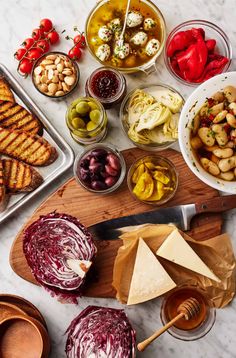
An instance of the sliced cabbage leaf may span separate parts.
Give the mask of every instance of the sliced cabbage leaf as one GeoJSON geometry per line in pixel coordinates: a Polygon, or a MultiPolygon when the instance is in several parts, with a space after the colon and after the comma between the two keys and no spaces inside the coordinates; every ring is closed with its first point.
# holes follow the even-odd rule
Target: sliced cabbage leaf
{"type": "Polygon", "coordinates": [[[142,131],[144,129],[148,129],[150,130],[170,120],[172,115],[170,109],[165,106],[163,106],[160,102],[156,102],[148,107],[144,113],[140,116],[139,122],[136,128],[138,132],[142,131]]]}
{"type": "Polygon", "coordinates": [[[154,91],[154,90],[151,92],[153,97],[159,102],[166,106],[170,109],[172,113],[176,113],[180,111],[181,108],[183,103],[183,99],[182,98],[179,94],[167,89],[162,89],[164,90],[160,90],[154,91]]]}

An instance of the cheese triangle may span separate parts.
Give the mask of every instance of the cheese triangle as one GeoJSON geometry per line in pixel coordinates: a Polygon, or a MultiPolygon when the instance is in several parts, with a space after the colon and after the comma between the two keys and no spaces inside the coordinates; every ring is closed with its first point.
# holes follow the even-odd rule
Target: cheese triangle
{"type": "Polygon", "coordinates": [[[85,260],[71,259],[67,259],[67,263],[70,269],[76,273],[79,277],[84,278],[92,263],[93,262],[85,260]]]}
{"type": "Polygon", "coordinates": [[[139,238],[138,250],[137,251],[135,263],[130,287],[127,305],[135,304],[147,301],[154,298],[159,296],[176,287],[175,283],[168,274],[158,260],[154,254],[142,238],[139,238]]]}
{"type": "Polygon", "coordinates": [[[181,235],[177,229],[174,229],[171,233],[165,240],[156,253],[158,257],[159,256],[179,265],[218,282],[222,282],[208,267],[194,251],[181,235]]]}

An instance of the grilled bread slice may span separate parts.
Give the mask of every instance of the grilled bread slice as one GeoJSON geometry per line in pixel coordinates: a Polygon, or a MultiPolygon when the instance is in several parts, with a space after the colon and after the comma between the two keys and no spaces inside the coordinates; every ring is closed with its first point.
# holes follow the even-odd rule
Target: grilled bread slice
{"type": "Polygon", "coordinates": [[[22,131],[26,131],[32,134],[36,134],[43,129],[41,123],[37,117],[33,115],[20,105],[16,103],[10,102],[3,102],[1,103],[0,104],[0,126],[5,128],[21,130],[22,131]]]}
{"type": "Polygon", "coordinates": [[[37,188],[43,181],[42,176],[32,167],[24,163],[14,159],[2,159],[3,169],[4,170],[5,182],[6,187],[9,192],[29,192],[37,188]]]}
{"type": "Polygon", "coordinates": [[[8,199],[8,197],[6,193],[5,179],[5,175],[3,165],[3,163],[0,159],[0,212],[1,212],[5,209],[8,199]]]}
{"type": "Polygon", "coordinates": [[[6,101],[13,102],[14,104],[15,100],[12,91],[10,90],[10,86],[8,84],[4,79],[0,77],[0,101],[6,101]]]}
{"type": "Polygon", "coordinates": [[[37,166],[44,166],[49,164],[53,162],[57,157],[57,153],[56,149],[49,144],[45,139],[37,135],[33,135],[27,132],[23,132],[16,130],[8,129],[0,127],[0,153],[5,154],[16,159],[21,160],[29,164],[37,166]]]}

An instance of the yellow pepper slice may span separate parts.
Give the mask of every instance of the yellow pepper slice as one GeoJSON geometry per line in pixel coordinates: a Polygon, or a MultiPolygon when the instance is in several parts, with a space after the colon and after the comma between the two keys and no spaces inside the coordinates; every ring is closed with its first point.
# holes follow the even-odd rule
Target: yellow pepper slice
{"type": "Polygon", "coordinates": [[[154,170],[155,169],[155,165],[151,162],[145,162],[145,166],[150,170],[154,170]]]}
{"type": "Polygon", "coordinates": [[[133,192],[138,198],[142,200],[146,200],[153,194],[154,186],[154,182],[151,176],[148,172],[144,172],[139,178],[133,190],[133,192]]]}
{"type": "Polygon", "coordinates": [[[140,164],[135,170],[133,174],[131,179],[134,184],[136,184],[138,181],[141,175],[145,172],[145,168],[144,164],[140,164]]]}
{"type": "Polygon", "coordinates": [[[165,193],[164,188],[164,184],[159,181],[155,181],[153,194],[150,196],[148,200],[151,201],[158,201],[163,197],[165,193]]]}
{"type": "Polygon", "coordinates": [[[168,184],[170,180],[169,177],[168,177],[165,175],[160,171],[157,170],[153,172],[153,178],[157,180],[158,181],[159,181],[164,184],[168,184]]]}

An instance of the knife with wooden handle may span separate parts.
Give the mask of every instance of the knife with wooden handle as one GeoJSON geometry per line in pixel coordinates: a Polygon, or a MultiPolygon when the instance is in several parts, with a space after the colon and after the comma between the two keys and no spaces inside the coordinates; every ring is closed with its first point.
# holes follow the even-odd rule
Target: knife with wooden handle
{"type": "Polygon", "coordinates": [[[190,223],[192,218],[197,214],[210,213],[219,213],[236,208],[236,195],[228,195],[226,196],[216,197],[198,202],[194,204],[181,205],[173,207],[163,208],[138,214],[116,218],[98,223],[89,227],[89,230],[93,235],[95,239],[108,240],[118,239],[121,229],[125,227],[134,226],[144,224],[173,224],[183,231],[186,231],[190,229],[190,223]]]}

